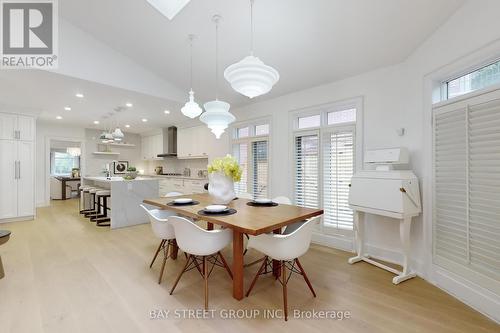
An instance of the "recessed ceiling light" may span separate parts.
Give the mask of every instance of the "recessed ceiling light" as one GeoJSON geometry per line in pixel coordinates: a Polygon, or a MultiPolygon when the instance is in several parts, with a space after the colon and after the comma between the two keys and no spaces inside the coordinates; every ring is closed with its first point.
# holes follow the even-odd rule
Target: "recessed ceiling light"
{"type": "Polygon", "coordinates": [[[166,0],[168,1],[162,0],[147,0],[147,2],[153,6],[153,7],[170,20],[171,20],[184,8],[186,4],[190,2],[190,0],[166,0]]]}
{"type": "Polygon", "coordinates": [[[99,123],[98,119],[97,121],[96,119],[93,123],[96,125],[100,124],[99,123]]]}
{"type": "Polygon", "coordinates": [[[126,128],[130,128],[130,125],[126,124],[128,125],[125,125],[126,128]]]}
{"type": "Polygon", "coordinates": [[[166,114],[170,114],[170,111],[169,110],[165,110],[164,113],[166,114]]]}
{"type": "Polygon", "coordinates": [[[76,93],[75,97],[76,96],[78,98],[82,98],[85,96],[81,93],[76,93]]]}
{"type": "Polygon", "coordinates": [[[65,109],[63,110],[67,111],[71,111],[71,107],[67,106],[63,108],[65,109]]]}
{"type": "Polygon", "coordinates": [[[144,119],[143,117],[142,122],[147,122],[149,120],[145,118],[144,119]]]}
{"type": "Polygon", "coordinates": [[[61,120],[62,118],[62,116],[56,116],[57,121],[58,120],[61,120]]]}
{"type": "Polygon", "coordinates": [[[128,102],[124,105],[127,105],[125,106],[130,108],[133,107],[133,104],[129,102],[128,102]]]}

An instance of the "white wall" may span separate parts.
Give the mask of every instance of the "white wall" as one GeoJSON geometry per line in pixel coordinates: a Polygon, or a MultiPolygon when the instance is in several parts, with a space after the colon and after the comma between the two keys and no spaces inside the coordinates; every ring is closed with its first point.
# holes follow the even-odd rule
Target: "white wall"
{"type": "Polygon", "coordinates": [[[85,161],[83,173],[84,176],[90,176],[103,175],[102,172],[108,163],[116,160],[121,161],[128,161],[130,166],[134,166],[139,170],[144,169],[145,165],[141,158],[141,135],[124,132],[126,143],[134,144],[136,147],[118,147],[112,146],[110,150],[120,153],[119,155],[97,155],[92,153],[98,151],[98,143],[100,142],[99,137],[103,130],[85,129],[85,161]]]}
{"type": "MultiPolygon", "coordinates": [[[[405,146],[409,148],[411,155],[411,167],[420,179],[422,184],[428,184],[429,173],[430,123],[431,90],[423,88],[430,86],[429,81],[432,74],[476,52],[482,53],[480,57],[474,57],[479,61],[500,57],[500,52],[484,50],[500,39],[500,21],[497,14],[500,10],[500,2],[493,0],[477,0],[467,2],[405,61],[397,65],[377,70],[354,77],[279,97],[232,110],[239,121],[268,116],[272,117],[272,151],[273,161],[271,173],[271,183],[272,195],[292,195],[292,158],[289,153],[286,158],[283,152],[289,152],[290,143],[289,112],[299,109],[360,96],[364,97],[364,149],[384,147],[405,146]],[[396,128],[406,128],[406,135],[400,138],[396,133],[396,128]]],[[[401,258],[398,253],[400,248],[398,224],[388,219],[371,217],[367,227],[369,251],[383,258],[400,263],[401,258]]],[[[414,221],[411,235],[413,255],[412,261],[419,274],[434,282],[431,255],[431,239],[429,231],[432,224],[430,217],[425,220],[420,217],[414,221]]],[[[496,308],[480,306],[485,299],[472,300],[465,291],[460,295],[454,294],[492,317],[500,305],[497,298],[486,304],[496,304],[496,308]]],[[[441,285],[448,290],[466,290],[463,288],[454,288],[441,285]]],[[[424,185],[422,192],[427,194],[427,189],[424,185]]],[[[429,199],[424,195],[424,203],[429,199]]],[[[475,289],[476,295],[482,291],[475,289]]]]}

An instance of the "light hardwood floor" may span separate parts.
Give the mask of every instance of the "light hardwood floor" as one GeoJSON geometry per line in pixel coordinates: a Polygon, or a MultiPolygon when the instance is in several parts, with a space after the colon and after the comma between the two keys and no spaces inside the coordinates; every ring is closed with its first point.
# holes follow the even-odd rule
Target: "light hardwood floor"
{"type": "MultiPolygon", "coordinates": [[[[305,310],[349,310],[352,318],[340,321],[323,319],[311,320],[290,318],[287,323],[279,319],[253,319],[233,320],[220,318],[183,320],[172,318],[161,320],[150,320],[150,310],[203,309],[203,282],[196,270],[186,273],[172,297],[168,292],[185,259],[181,254],[178,260],[167,262],[163,283],[157,284],[160,262],[149,269],[149,262],[158,244],[148,224],[111,231],[106,228],[100,228],[77,214],[77,201],[70,200],[53,202],[51,207],[39,209],[36,221],[1,224],[0,229],[12,230],[11,240],[0,248],[7,278],[0,280],[0,332],[72,332],[227,332],[232,329],[238,332],[273,331],[285,328],[290,331],[311,332],[478,332],[500,332],[500,326],[437,288],[418,278],[394,286],[391,282],[392,274],[364,263],[347,265],[349,253],[314,245],[301,261],[319,296],[314,300],[300,276],[293,276],[289,283],[289,308],[305,310]]],[[[281,285],[270,277],[261,277],[250,296],[239,302],[231,297],[231,283],[225,271],[216,268],[210,278],[210,308],[218,311],[222,309],[282,309],[281,285]]],[[[245,270],[246,289],[258,266],[245,270]]],[[[260,256],[250,251],[245,260],[253,260],[260,256]]],[[[225,256],[231,261],[231,251],[226,249],[225,256]]]]}

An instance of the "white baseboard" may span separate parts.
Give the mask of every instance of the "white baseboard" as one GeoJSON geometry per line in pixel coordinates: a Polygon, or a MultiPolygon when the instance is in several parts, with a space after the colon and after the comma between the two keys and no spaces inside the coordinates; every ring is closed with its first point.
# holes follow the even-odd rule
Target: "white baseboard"
{"type": "Polygon", "coordinates": [[[312,242],[316,244],[322,245],[350,252],[353,252],[354,247],[352,239],[347,237],[337,236],[333,235],[329,235],[313,232],[312,238],[312,242]]]}
{"type": "Polygon", "coordinates": [[[433,271],[431,280],[429,282],[435,285],[448,293],[496,322],[500,324],[500,296],[465,279],[458,275],[433,264],[433,271]]]}
{"type": "Polygon", "coordinates": [[[34,220],[35,217],[33,216],[25,216],[21,217],[11,218],[4,219],[0,219],[0,224],[5,223],[16,222],[25,221],[29,221],[34,220]]]}

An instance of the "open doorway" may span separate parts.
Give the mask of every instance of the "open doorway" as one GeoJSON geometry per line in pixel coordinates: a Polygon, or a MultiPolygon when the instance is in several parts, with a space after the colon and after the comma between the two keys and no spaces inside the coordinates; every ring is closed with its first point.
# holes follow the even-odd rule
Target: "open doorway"
{"type": "Polygon", "coordinates": [[[81,183],[80,177],[82,162],[82,143],[78,141],[74,141],[55,139],[50,139],[48,143],[47,155],[48,161],[48,192],[50,200],[66,200],[78,197],[78,189],[81,183]]]}

